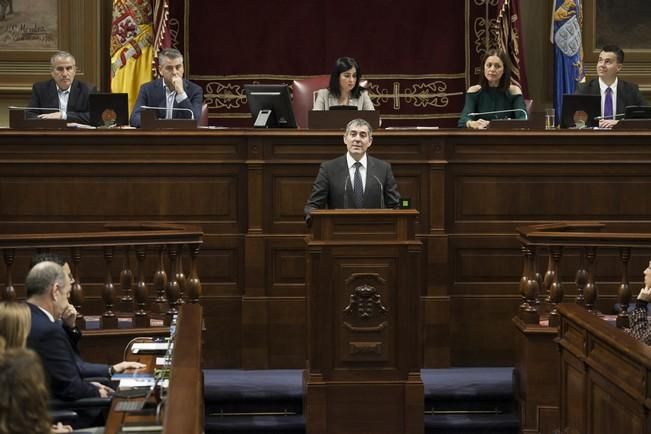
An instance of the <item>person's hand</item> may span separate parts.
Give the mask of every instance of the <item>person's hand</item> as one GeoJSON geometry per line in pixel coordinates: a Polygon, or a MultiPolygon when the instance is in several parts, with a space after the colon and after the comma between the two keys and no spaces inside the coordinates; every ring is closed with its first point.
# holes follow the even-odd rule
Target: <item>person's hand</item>
{"type": "Polygon", "coordinates": [[[124,361],[117,364],[112,367],[114,373],[120,373],[126,370],[127,369],[141,369],[146,367],[146,365],[142,363],[130,361],[124,361]]]}
{"type": "Polygon", "coordinates": [[[57,111],[57,112],[41,114],[37,116],[39,119],[62,119],[62,113],[59,111],[57,111]]]}
{"type": "Polygon", "coordinates": [[[610,119],[600,119],[599,122],[599,128],[603,128],[610,129],[614,127],[619,122],[618,120],[610,119]]]}
{"type": "Polygon", "coordinates": [[[639,294],[637,298],[642,301],[651,302],[651,288],[646,287],[641,289],[639,294]]]}
{"type": "Polygon", "coordinates": [[[56,434],[73,432],[73,428],[69,425],[64,425],[60,422],[59,421],[56,425],[52,425],[51,428],[51,432],[56,434]]]}
{"type": "Polygon", "coordinates": [[[68,326],[68,327],[73,328],[75,327],[76,323],[77,312],[75,308],[72,304],[68,304],[68,305],[63,312],[61,316],[62,321],[68,326]]]}
{"type": "Polygon", "coordinates": [[[180,94],[184,92],[183,84],[183,80],[181,76],[176,76],[172,78],[172,83],[174,87],[177,94],[180,94]]]}
{"type": "Polygon", "coordinates": [[[482,119],[478,119],[480,120],[471,121],[473,120],[468,121],[466,124],[467,127],[473,129],[486,129],[488,126],[490,122],[486,120],[482,119]]]}
{"type": "Polygon", "coordinates": [[[102,384],[97,382],[90,382],[90,384],[91,384],[97,388],[99,393],[100,397],[105,398],[109,397],[115,392],[113,389],[102,384]]]}

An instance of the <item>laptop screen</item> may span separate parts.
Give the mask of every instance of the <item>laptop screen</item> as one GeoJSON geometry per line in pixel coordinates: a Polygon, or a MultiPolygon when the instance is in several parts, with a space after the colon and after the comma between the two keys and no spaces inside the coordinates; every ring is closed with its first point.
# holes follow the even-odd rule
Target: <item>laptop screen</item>
{"type": "Polygon", "coordinates": [[[90,125],[98,127],[102,127],[121,126],[128,125],[129,120],[128,113],[128,93],[100,93],[89,93],[90,121],[90,125]]]}
{"type": "Polygon", "coordinates": [[[601,99],[600,95],[570,94],[563,94],[563,100],[561,122],[561,128],[581,128],[598,126],[599,122],[596,118],[600,116],[601,112],[601,99]]]}

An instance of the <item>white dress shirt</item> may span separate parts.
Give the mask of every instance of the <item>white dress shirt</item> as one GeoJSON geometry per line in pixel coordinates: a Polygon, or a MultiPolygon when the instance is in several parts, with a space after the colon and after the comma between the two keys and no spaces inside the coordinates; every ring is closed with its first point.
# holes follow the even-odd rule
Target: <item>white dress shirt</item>
{"type": "MultiPolygon", "coordinates": [[[[362,158],[358,161],[362,164],[359,168],[360,175],[362,180],[363,191],[365,191],[366,182],[367,166],[367,156],[365,153],[362,158]]],[[[356,169],[354,165],[357,161],[348,153],[346,155],[351,185],[353,185],[355,172],[356,169]]]]}
{"type": "Polygon", "coordinates": [[[614,82],[610,86],[606,85],[600,77],[599,79],[600,90],[601,100],[601,115],[604,116],[604,108],[605,102],[606,90],[609,86],[611,88],[611,94],[613,106],[613,110],[612,111],[613,115],[619,114],[617,110],[617,90],[618,78],[616,78],[614,82]]]}

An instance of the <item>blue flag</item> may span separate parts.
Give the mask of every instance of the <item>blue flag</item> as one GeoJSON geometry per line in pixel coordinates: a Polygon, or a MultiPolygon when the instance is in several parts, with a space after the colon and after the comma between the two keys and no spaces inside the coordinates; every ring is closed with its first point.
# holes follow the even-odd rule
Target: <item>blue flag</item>
{"type": "Polygon", "coordinates": [[[554,62],[555,66],[554,85],[554,105],[556,109],[557,122],[560,118],[562,107],[562,94],[571,94],[575,91],[577,84],[585,78],[583,63],[582,34],[583,12],[581,0],[554,0],[554,7],[552,17],[552,42],[555,47],[554,62]]]}

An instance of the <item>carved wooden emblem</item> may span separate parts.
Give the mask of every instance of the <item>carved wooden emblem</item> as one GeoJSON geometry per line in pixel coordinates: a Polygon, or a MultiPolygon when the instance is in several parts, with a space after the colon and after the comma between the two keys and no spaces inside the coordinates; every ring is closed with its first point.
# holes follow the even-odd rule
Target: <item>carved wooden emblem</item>
{"type": "Polygon", "coordinates": [[[354,316],[359,319],[372,319],[381,313],[385,313],[389,310],[383,305],[381,296],[378,292],[376,288],[367,284],[363,284],[355,288],[350,295],[349,304],[344,310],[344,313],[354,316]]]}

